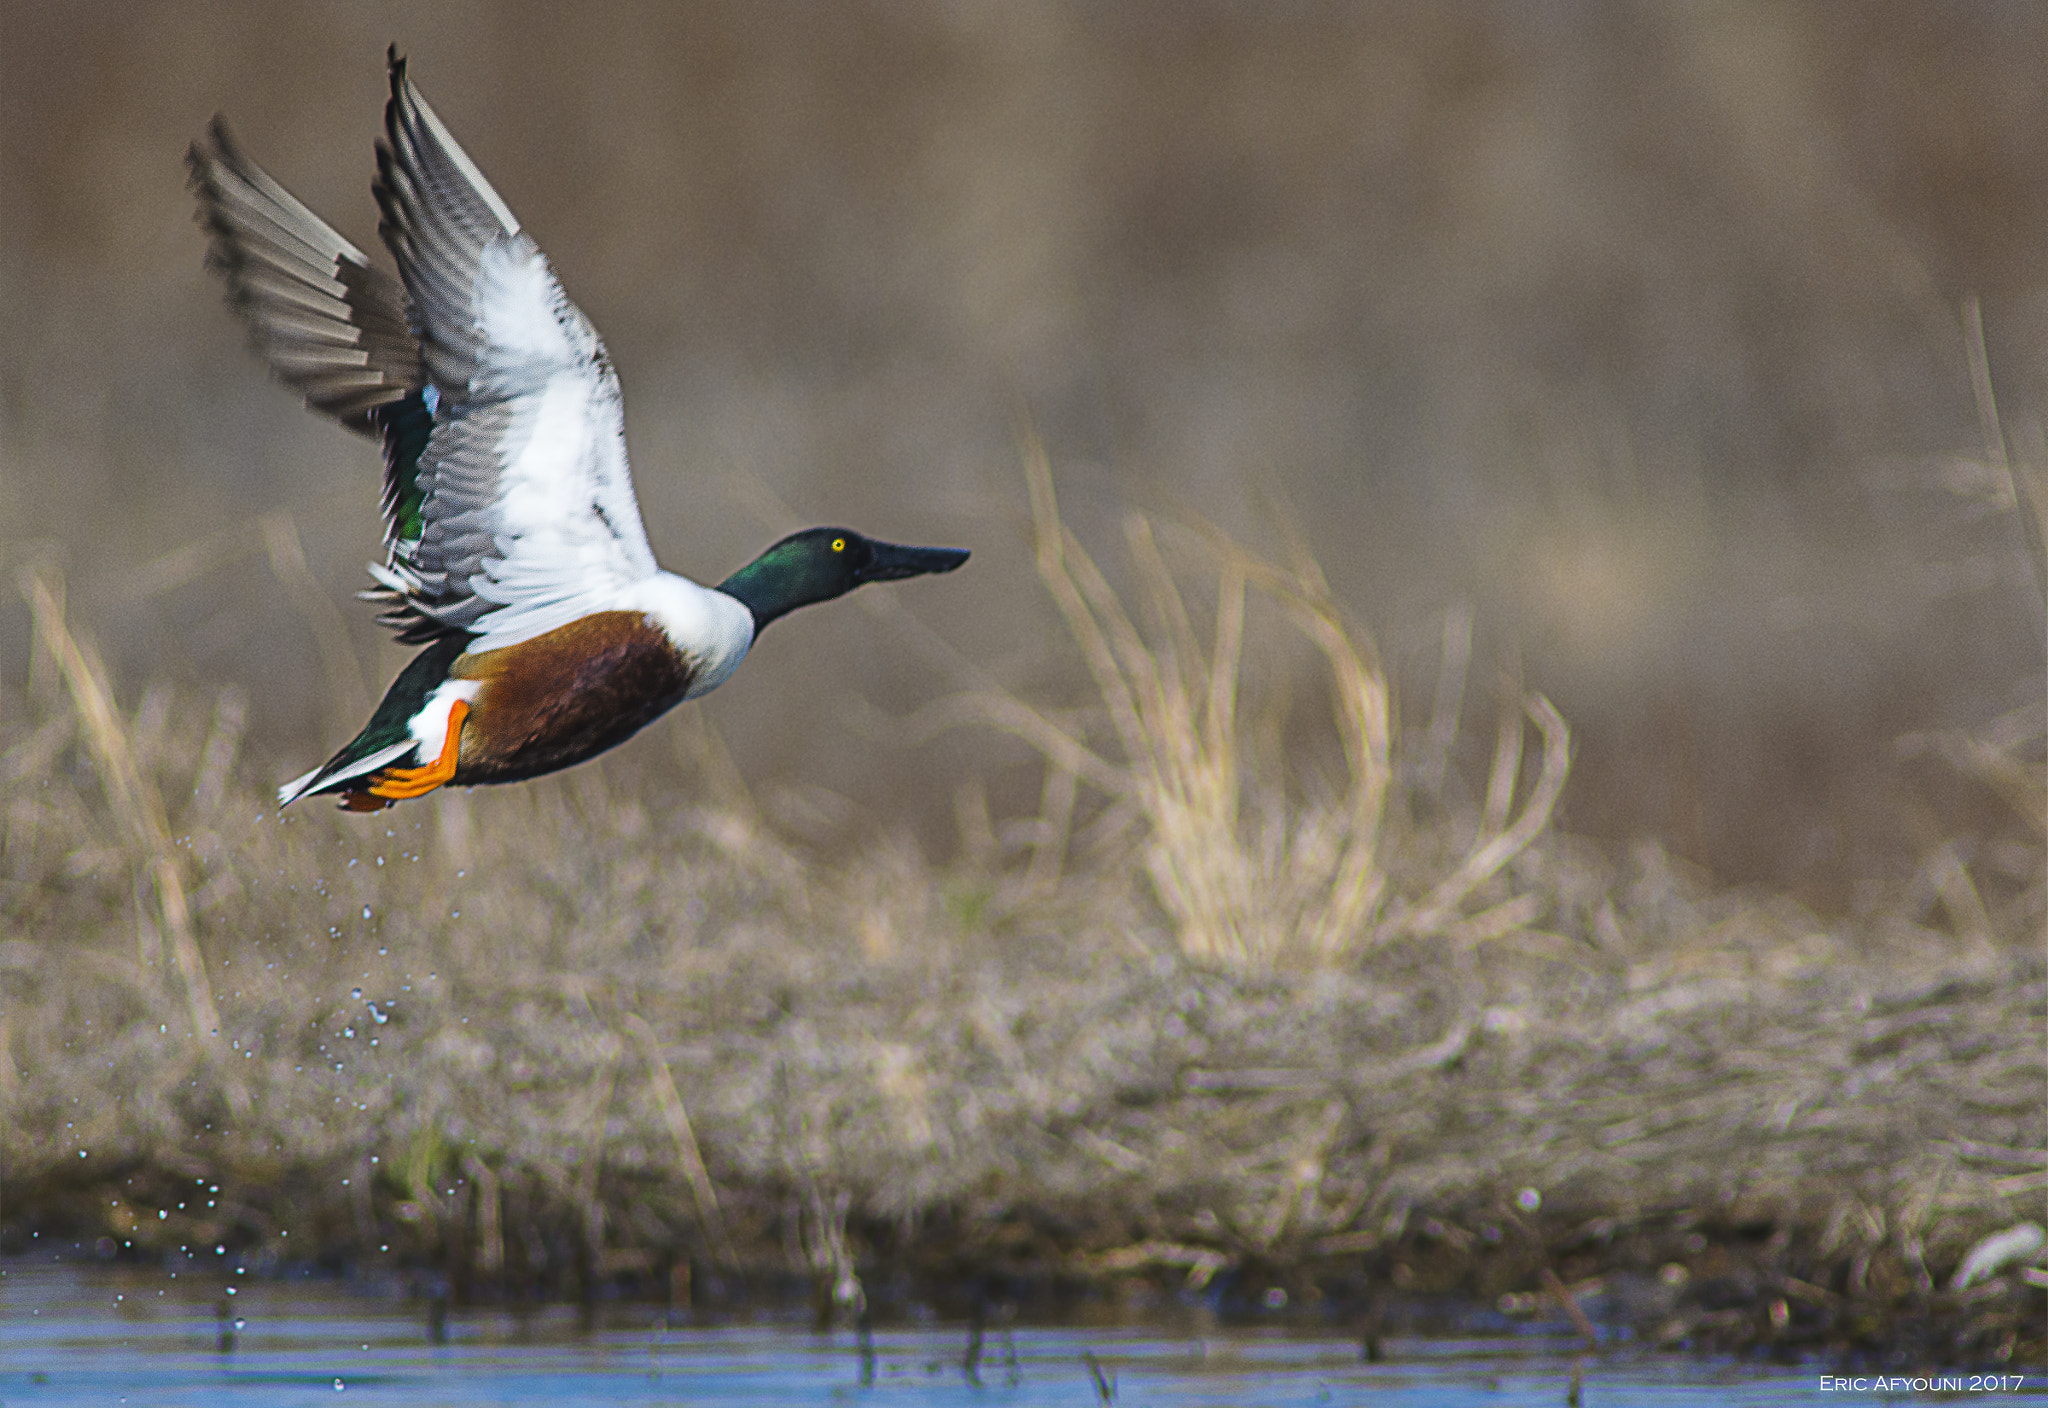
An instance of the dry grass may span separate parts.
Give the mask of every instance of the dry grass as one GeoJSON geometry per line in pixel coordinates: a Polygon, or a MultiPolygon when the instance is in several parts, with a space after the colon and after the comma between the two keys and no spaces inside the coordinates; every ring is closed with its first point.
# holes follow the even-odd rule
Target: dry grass
{"type": "MultiPolygon", "coordinates": [[[[978,719],[1024,739],[1042,754],[1047,770],[1024,893],[1042,892],[1064,880],[1081,789],[1096,789],[1108,806],[1090,820],[1082,848],[1098,868],[1122,869],[1134,855],[1178,951],[1196,962],[1253,971],[1333,965],[1404,936],[1425,936],[1466,943],[1491,939],[1532,922],[1544,906],[1536,894],[1488,895],[1487,889],[1547,828],[1569,770],[1569,732],[1554,706],[1538,695],[1521,702],[1542,739],[1536,778],[1516,807],[1525,729],[1520,716],[1504,721],[1476,830],[1428,840],[1452,845],[1396,886],[1390,810],[1397,772],[1393,690],[1370,641],[1347,625],[1316,562],[1298,546],[1288,567],[1276,567],[1211,529],[1201,536],[1217,581],[1207,631],[1198,629],[1185,589],[1165,560],[1151,521],[1133,513],[1124,524],[1140,605],[1134,613],[1059,515],[1049,462],[1034,438],[1025,448],[1038,572],[1087,668],[1101,707],[1063,720],[1006,691],[987,689],[933,706],[923,726],[978,719]],[[1268,708],[1262,724],[1246,721],[1243,694],[1248,618],[1255,630],[1283,624],[1316,651],[1342,757],[1337,777],[1298,779],[1279,741],[1282,708],[1268,708]],[[1274,609],[1263,619],[1247,616],[1254,592],[1274,609]]],[[[1294,684],[1283,655],[1268,639],[1259,656],[1294,684]]]]}
{"type": "MultiPolygon", "coordinates": [[[[1895,742],[1902,757],[1932,756],[1993,799],[1991,835],[1972,838],[1933,837],[1914,881],[1918,908],[1941,907],[1955,929],[1988,949],[1999,934],[2048,932],[2048,870],[2037,858],[2048,850],[2048,709],[2040,697],[1973,727],[1907,734],[1895,742]],[[1992,884],[1989,897],[1979,879],[1983,871],[1992,884]]],[[[1985,516],[2011,523],[2024,547],[2040,609],[2048,617],[2048,446],[2038,421],[2027,421],[2023,453],[2014,452],[1997,402],[1979,305],[1973,297],[1961,309],[1964,349],[1984,441],[1983,458],[1951,463],[1945,485],[1985,516]]],[[[2034,682],[2038,690],[2048,684],[2045,677],[2034,682]]]]}
{"type": "Polygon", "coordinates": [[[900,837],[827,863],[767,826],[698,718],[671,723],[678,767],[627,784],[605,763],[526,787],[447,795],[370,822],[305,808],[280,821],[238,750],[243,709],[231,691],[198,710],[157,690],[125,710],[47,574],[24,580],[40,646],[25,686],[0,705],[0,1119],[7,1136],[6,1244],[61,1226],[157,1253],[232,1243],[251,1256],[439,1268],[466,1290],[662,1282],[666,1266],[797,1270],[844,1304],[883,1266],[1308,1284],[1524,1295],[1544,1271],[1606,1275],[1607,1311],[1677,1341],[1892,1342],[1907,1309],[1962,1336],[1927,1351],[1965,1359],[2040,1352],[2014,1273],[1965,1294],[1939,1290],[1972,1241],[2037,1211],[2048,1168],[2040,1083],[2042,955],[2006,909],[1939,931],[1901,918],[1853,932],[1762,894],[1716,892],[1650,846],[1617,863],[1543,829],[1564,774],[1564,725],[1532,699],[1541,753],[1525,766],[1521,720],[1502,730],[1483,803],[1422,822],[1404,794],[1387,681],[1306,560],[1281,570],[1211,537],[1218,603],[1200,630],[1146,523],[1129,527],[1144,628],[1060,523],[1042,459],[1032,475],[1041,569],[1101,696],[1103,722],[1018,699],[976,703],[1047,757],[1046,808],[1018,824],[970,818],[963,860],[937,869],[900,837]],[[1240,717],[1240,666],[1257,598],[1315,647],[1344,743],[1338,784],[1290,779],[1240,717]]]}

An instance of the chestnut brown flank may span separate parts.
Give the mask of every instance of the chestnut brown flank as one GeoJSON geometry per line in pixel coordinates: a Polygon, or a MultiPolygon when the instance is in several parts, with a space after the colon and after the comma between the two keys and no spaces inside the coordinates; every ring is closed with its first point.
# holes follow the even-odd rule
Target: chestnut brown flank
{"type": "Polygon", "coordinates": [[[568,767],[617,745],[683,699],[695,668],[662,631],[637,612],[604,612],[591,615],[518,645],[456,659],[450,675],[482,684],[463,732],[453,785],[509,782],[568,767]]]}

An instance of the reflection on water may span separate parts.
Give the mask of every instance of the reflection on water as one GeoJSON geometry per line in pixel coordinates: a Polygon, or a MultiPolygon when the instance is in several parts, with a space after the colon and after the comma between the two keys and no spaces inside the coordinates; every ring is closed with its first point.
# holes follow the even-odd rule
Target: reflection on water
{"type": "MultiPolygon", "coordinates": [[[[0,1406],[139,1403],[169,1405],[361,1403],[450,1405],[543,1404],[839,1403],[878,1400],[967,1405],[1149,1405],[1311,1405],[1352,1403],[1557,1408],[1566,1403],[1572,1375],[1571,1341],[1542,1337],[1386,1341],[1383,1362],[1362,1363],[1356,1340],[1303,1329],[1224,1328],[1189,1317],[1111,1329],[1036,1326],[989,1330],[970,1378],[967,1327],[937,1322],[876,1330],[867,1358],[852,1331],[814,1334],[799,1315],[672,1328],[646,1307],[610,1306],[589,1325],[571,1311],[458,1311],[447,1315],[444,1344],[430,1343],[428,1307],[317,1280],[265,1280],[145,1267],[92,1267],[0,1262],[0,1406]]],[[[1819,1386],[1819,1371],[1717,1366],[1623,1351],[1583,1363],[1584,1405],[1761,1405],[1807,1400],[1819,1386]]]]}

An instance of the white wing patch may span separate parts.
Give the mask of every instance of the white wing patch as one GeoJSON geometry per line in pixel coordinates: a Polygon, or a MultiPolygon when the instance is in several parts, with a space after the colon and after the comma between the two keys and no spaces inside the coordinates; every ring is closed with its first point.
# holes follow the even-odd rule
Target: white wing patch
{"type": "Polygon", "coordinates": [[[565,366],[587,366],[599,358],[601,342],[580,314],[571,321],[563,313],[572,310],[545,258],[529,238],[507,235],[491,242],[481,254],[472,293],[479,330],[489,352],[468,387],[472,399],[486,400],[525,394],[565,366]]]}
{"type": "Polygon", "coordinates": [[[547,260],[397,68],[378,189],[387,241],[398,261],[437,396],[434,430],[418,463],[423,530],[417,542],[396,542],[380,579],[399,604],[385,619],[408,630],[459,629],[477,634],[479,651],[517,644],[597,611],[621,609],[658,569],[636,504],[624,442],[623,407],[618,383],[596,331],[567,297],[547,260]]]}
{"type": "Polygon", "coordinates": [[[520,398],[511,427],[501,444],[504,453],[489,521],[495,550],[483,556],[467,584],[472,595],[491,605],[471,627],[487,637],[477,648],[490,649],[518,643],[595,611],[621,608],[632,587],[657,571],[632,494],[608,492],[624,476],[623,449],[617,438],[591,432],[606,419],[603,388],[574,373],[562,373],[520,398]]]}

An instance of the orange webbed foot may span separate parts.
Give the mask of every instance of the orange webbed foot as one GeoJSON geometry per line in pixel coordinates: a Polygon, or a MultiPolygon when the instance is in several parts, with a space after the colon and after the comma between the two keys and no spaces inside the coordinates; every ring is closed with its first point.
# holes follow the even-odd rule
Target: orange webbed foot
{"type": "Polygon", "coordinates": [[[352,810],[372,810],[424,795],[450,781],[456,772],[461,731],[469,711],[468,702],[457,700],[451,704],[444,742],[439,756],[430,764],[417,768],[385,768],[374,774],[367,792],[345,793],[343,807],[352,810]]]}

